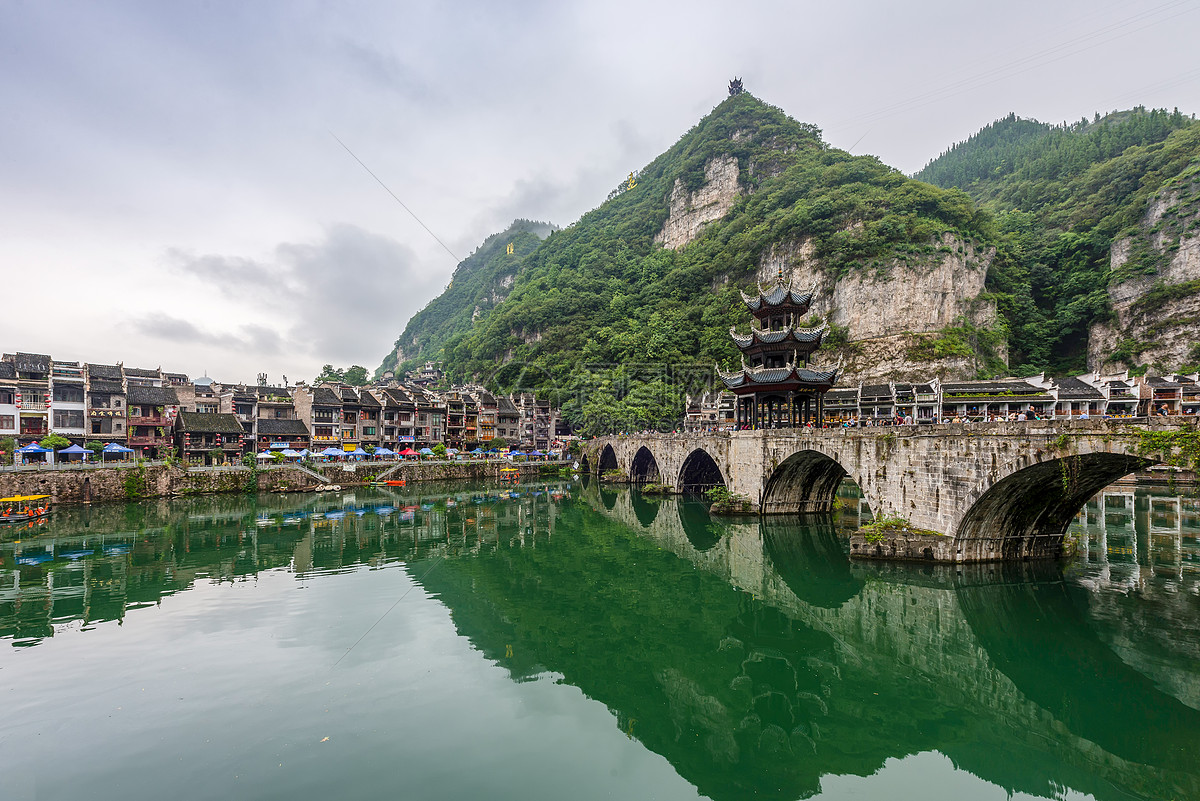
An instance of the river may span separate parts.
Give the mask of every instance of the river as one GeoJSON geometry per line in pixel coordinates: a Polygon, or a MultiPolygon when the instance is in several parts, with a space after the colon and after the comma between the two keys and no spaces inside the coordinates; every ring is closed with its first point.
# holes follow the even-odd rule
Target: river
{"type": "Polygon", "coordinates": [[[1063,564],[958,567],[848,562],[845,534],[866,510],[848,487],[831,519],[712,519],[696,500],[645,498],[635,490],[564,481],[507,487],[461,484],[309,495],[216,496],[62,509],[42,526],[0,530],[0,759],[5,799],[468,799],[1007,799],[1200,799],[1200,500],[1159,488],[1112,488],[1088,504],[1073,528],[1081,555],[1063,564]]]}

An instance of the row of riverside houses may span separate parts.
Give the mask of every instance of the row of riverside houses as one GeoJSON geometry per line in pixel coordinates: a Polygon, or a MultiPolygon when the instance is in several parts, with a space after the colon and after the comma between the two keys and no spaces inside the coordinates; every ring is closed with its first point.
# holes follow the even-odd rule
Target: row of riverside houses
{"type": "Polygon", "coordinates": [[[473,385],[440,392],[415,382],[402,383],[391,377],[370,387],[354,387],[338,383],[286,386],[221,384],[206,376],[193,381],[183,374],[113,365],[57,361],[47,355],[19,353],[0,356],[0,437],[14,437],[21,445],[55,433],[80,446],[93,441],[126,445],[140,457],[157,458],[175,454],[210,463],[218,451],[229,459],[257,450],[293,448],[317,451],[332,447],[343,451],[432,447],[439,444],[462,449],[503,441],[506,446],[550,450],[570,435],[556,409],[531,394],[499,395],[473,385]]]}
{"type": "MultiPolygon", "coordinates": [[[[892,383],[835,388],[824,394],[825,424],[884,424],[907,416],[917,423],[959,420],[976,421],[1031,413],[1040,418],[1116,418],[1155,415],[1200,415],[1200,374],[1132,377],[1125,372],[1056,378],[1042,374],[1026,378],[1009,378],[986,381],[942,381],[935,379],[926,383],[892,383]]],[[[688,399],[687,423],[688,429],[725,428],[735,425],[733,395],[714,392],[688,399]]]]}

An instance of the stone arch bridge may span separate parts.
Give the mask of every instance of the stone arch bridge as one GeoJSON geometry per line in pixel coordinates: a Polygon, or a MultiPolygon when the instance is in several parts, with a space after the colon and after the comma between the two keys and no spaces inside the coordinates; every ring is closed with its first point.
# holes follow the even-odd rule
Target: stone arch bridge
{"type": "Polygon", "coordinates": [[[1174,457],[1154,433],[1182,432],[1193,445],[1200,444],[1195,426],[1152,421],[1133,423],[1099,420],[946,424],[930,426],[856,429],[792,429],[684,434],[612,435],[586,442],[581,460],[583,469],[637,483],[660,482],[682,492],[698,492],[720,484],[749,499],[753,510],[762,514],[796,514],[831,511],[838,484],[847,476],[859,486],[876,517],[904,517],[914,527],[938,533],[889,538],[881,543],[852,538],[852,551],[858,556],[964,562],[1051,557],[1062,553],[1062,537],[1074,516],[1090,497],[1120,477],[1174,457]]]}

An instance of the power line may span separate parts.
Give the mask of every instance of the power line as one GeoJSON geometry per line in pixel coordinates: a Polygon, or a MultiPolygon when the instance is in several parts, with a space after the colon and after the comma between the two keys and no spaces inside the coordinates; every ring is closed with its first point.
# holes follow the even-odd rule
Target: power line
{"type": "Polygon", "coordinates": [[[462,261],[407,205],[343,142],[330,130],[330,134],[348,154],[358,162],[363,168],[403,209],[443,247],[455,260],[456,264],[462,261]]]}

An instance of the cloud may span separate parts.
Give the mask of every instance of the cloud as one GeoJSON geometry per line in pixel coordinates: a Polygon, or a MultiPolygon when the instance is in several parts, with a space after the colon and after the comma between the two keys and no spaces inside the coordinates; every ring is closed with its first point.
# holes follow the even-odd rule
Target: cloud
{"type": "Polygon", "coordinates": [[[282,339],[278,332],[266,327],[252,324],[238,326],[232,331],[217,332],[203,329],[188,320],[162,313],[152,313],[130,321],[128,325],[134,334],[182,345],[201,346],[212,346],[234,352],[250,351],[262,355],[276,355],[282,352],[282,339]]]}
{"type": "Polygon", "coordinates": [[[374,365],[380,360],[408,320],[437,289],[445,273],[424,268],[412,249],[396,241],[346,223],[329,227],[322,239],[311,243],[280,243],[267,258],[255,259],[237,255],[191,254],[174,248],[165,255],[169,269],[216,289],[220,295],[242,307],[257,322],[235,326],[231,331],[213,332],[182,319],[159,313],[138,320],[138,332],[164,339],[250,349],[260,354],[288,352],[305,355],[318,363],[374,365]]]}

